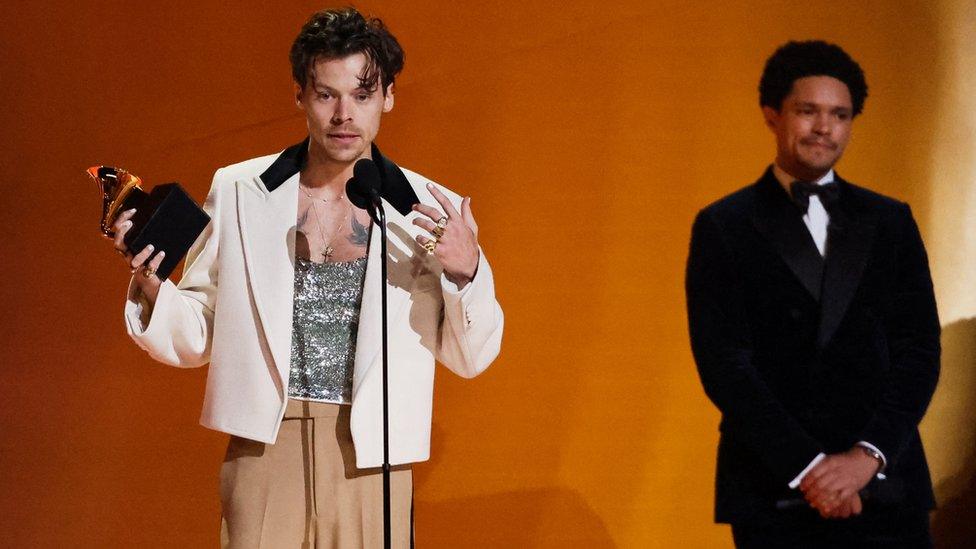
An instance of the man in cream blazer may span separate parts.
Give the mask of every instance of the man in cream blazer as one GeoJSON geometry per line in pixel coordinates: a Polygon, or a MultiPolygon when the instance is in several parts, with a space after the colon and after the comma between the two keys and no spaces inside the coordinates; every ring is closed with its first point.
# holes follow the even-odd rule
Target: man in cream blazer
{"type": "Polygon", "coordinates": [[[290,55],[296,105],[305,114],[309,138],[278,153],[218,169],[204,206],[212,221],[187,254],[184,278],[176,285],[155,275],[166,250],[126,250],[123,240],[135,211],[124,212],[115,223],[115,244],[134,273],[124,313],[129,335],[157,361],[180,367],[210,366],[201,424],[232,435],[221,473],[222,539],[228,547],[269,547],[302,546],[380,547],[376,523],[389,523],[394,547],[412,543],[411,482],[409,466],[392,471],[390,480],[393,517],[387,522],[377,496],[378,467],[383,464],[382,284],[387,284],[389,383],[389,463],[397,466],[429,458],[434,367],[437,360],[464,378],[479,375],[499,353],[504,317],[495,297],[492,271],[480,248],[469,198],[464,199],[385,158],[374,144],[382,115],[394,107],[394,79],[403,66],[402,48],[383,23],[351,8],[314,13],[294,41],[290,55]],[[345,185],[359,159],[370,159],[377,165],[388,238],[386,256],[381,255],[381,233],[345,195],[345,185]],[[340,398],[307,397],[304,375],[313,370],[330,372],[316,380],[315,392],[341,386],[340,398]],[[307,348],[304,329],[309,326],[339,337],[314,340],[307,348]],[[311,267],[332,277],[304,278],[311,267]],[[380,278],[384,261],[388,280],[380,278]]]}
{"type": "MultiPolygon", "coordinates": [[[[299,173],[308,147],[307,140],[278,154],[253,159],[218,170],[203,208],[213,219],[187,255],[185,272],[179,284],[163,281],[150,315],[135,285],[131,285],[124,313],[128,332],[155,360],[178,367],[196,367],[210,363],[201,424],[212,429],[266,443],[274,443],[287,399],[292,320],[292,305],[299,173]]],[[[495,297],[491,268],[481,253],[475,277],[461,290],[446,279],[438,262],[415,238],[425,232],[411,222],[422,215],[410,208],[417,202],[443,209],[426,188],[431,181],[384,158],[374,144],[371,155],[380,169],[389,238],[387,258],[380,257],[379,230],[371,233],[355,356],[351,426],[358,468],[382,465],[382,426],[380,261],[387,261],[388,277],[390,424],[390,461],[393,465],[428,460],[435,359],[467,379],[481,373],[499,353],[504,317],[495,297]]],[[[460,208],[460,196],[441,188],[456,210],[460,208]]]]}

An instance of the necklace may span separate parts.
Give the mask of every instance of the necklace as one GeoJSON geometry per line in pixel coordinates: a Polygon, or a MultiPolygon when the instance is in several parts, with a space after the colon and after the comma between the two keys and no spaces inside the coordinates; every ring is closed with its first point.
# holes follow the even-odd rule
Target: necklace
{"type": "Polygon", "coordinates": [[[299,187],[302,191],[309,199],[314,200],[318,200],[327,203],[334,200],[341,199],[343,195],[340,193],[339,197],[329,198],[322,198],[313,196],[308,190],[305,186],[300,183],[299,187]]]}
{"type": "MultiPolygon", "coordinates": [[[[331,244],[339,232],[342,226],[348,219],[351,214],[351,204],[348,208],[346,214],[338,224],[333,232],[331,239],[326,240],[325,233],[323,230],[321,221],[314,200],[312,200],[311,206],[321,238],[325,246],[321,253],[324,261],[329,261],[335,250],[331,244]]],[[[314,199],[311,195],[306,192],[310,199],[314,199]]],[[[324,202],[329,202],[325,199],[318,199],[324,202]]]]}

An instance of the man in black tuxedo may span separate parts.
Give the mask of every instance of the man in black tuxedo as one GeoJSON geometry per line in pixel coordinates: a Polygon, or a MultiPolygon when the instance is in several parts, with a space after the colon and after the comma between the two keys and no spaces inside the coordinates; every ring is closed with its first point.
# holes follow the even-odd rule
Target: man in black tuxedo
{"type": "Polygon", "coordinates": [[[722,413],[716,484],[716,522],[731,523],[736,547],[932,547],[927,516],[935,501],[918,428],[937,383],[940,353],[940,329],[925,249],[908,205],[844,181],[833,170],[849,139],[853,120],[861,111],[868,91],[861,68],[840,47],[820,41],[786,43],[767,62],[760,84],[760,102],[766,123],[776,136],[777,158],[758,181],[702,209],[694,222],[686,280],[691,345],[705,391],[722,413]]]}

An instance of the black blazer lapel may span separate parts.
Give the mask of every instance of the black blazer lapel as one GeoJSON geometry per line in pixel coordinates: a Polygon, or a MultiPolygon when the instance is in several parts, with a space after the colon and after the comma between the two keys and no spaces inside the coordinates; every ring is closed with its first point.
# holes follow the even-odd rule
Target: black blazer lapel
{"type": "MultiPolygon", "coordinates": [[[[393,162],[382,154],[374,142],[371,146],[371,155],[379,170],[381,182],[381,196],[394,206],[399,213],[404,216],[409,214],[413,205],[419,203],[419,199],[402,170],[393,162]]],[[[259,176],[269,192],[273,192],[286,180],[303,169],[305,165],[310,138],[306,137],[303,141],[285,149],[265,171],[259,176]]]]}
{"type": "Polygon", "coordinates": [[[836,181],[840,186],[840,199],[830,215],[821,307],[821,318],[818,333],[818,345],[821,349],[826,346],[836,331],[844,316],[864,273],[874,240],[877,221],[877,213],[860,207],[848,182],[837,177],[836,181]]]}
{"type": "Polygon", "coordinates": [[[756,185],[757,196],[756,207],[752,220],[755,227],[767,240],[814,299],[820,300],[824,262],[798,210],[775,177],[770,167],[756,185]]]}

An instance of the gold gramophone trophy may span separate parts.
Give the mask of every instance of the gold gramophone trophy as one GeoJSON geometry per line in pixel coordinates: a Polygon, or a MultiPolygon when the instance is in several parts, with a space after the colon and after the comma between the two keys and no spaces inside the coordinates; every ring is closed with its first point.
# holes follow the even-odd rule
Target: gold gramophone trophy
{"type": "Polygon", "coordinates": [[[86,173],[97,183],[102,196],[102,216],[100,224],[101,233],[113,238],[112,226],[119,214],[132,208],[137,210],[131,219],[133,226],[125,233],[124,242],[129,252],[137,253],[151,243],[156,248],[153,255],[164,250],[166,254],[155,274],[164,281],[186,254],[190,247],[211,219],[193,200],[178,183],[168,183],[155,186],[149,194],[140,187],[141,179],[123,169],[109,166],[92,166],[86,173]]]}

